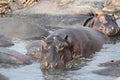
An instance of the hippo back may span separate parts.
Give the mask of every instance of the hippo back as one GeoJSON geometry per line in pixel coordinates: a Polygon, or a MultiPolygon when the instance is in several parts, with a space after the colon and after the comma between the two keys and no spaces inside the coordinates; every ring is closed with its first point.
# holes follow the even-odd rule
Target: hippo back
{"type": "Polygon", "coordinates": [[[0,80],[9,80],[9,79],[0,73],[0,80]]]}
{"type": "Polygon", "coordinates": [[[97,51],[101,49],[103,44],[106,42],[107,38],[104,34],[100,32],[89,28],[85,28],[81,27],[82,28],[74,29],[65,29],[61,30],[63,29],[55,31],[53,34],[55,34],[55,33],[60,36],[63,37],[66,35],[70,36],[68,38],[68,40],[71,40],[72,44],[75,46],[79,44],[80,44],[81,47],[85,47],[82,49],[84,49],[82,53],[84,54],[87,53],[91,52],[89,53],[97,51]]]}
{"type": "Polygon", "coordinates": [[[46,30],[40,26],[36,24],[28,22],[28,21],[21,18],[3,18],[5,19],[0,19],[0,26],[1,30],[0,28],[0,34],[5,35],[5,36],[10,38],[11,39],[25,39],[23,40],[28,39],[40,39],[41,36],[47,36],[49,34],[47,30],[46,30]]]}
{"type": "Polygon", "coordinates": [[[14,44],[11,40],[11,39],[4,36],[5,35],[0,35],[0,47],[6,47],[14,45],[14,44]]]}
{"type": "Polygon", "coordinates": [[[61,29],[57,30],[52,33],[46,38],[44,39],[44,43],[42,47],[42,52],[40,58],[40,59],[42,63],[43,68],[45,67],[43,66],[48,67],[57,67],[66,63],[74,58],[79,57],[88,57],[97,51],[99,51],[101,49],[107,38],[104,34],[96,30],[90,29],[92,28],[88,28],[80,27],[82,28],[75,29],[71,28],[61,29]]]}
{"type": "Polygon", "coordinates": [[[24,64],[28,65],[26,64],[32,64],[32,62],[31,58],[27,57],[27,56],[20,53],[16,51],[4,48],[0,48],[0,63],[7,64],[21,65],[26,65],[24,64]]]}

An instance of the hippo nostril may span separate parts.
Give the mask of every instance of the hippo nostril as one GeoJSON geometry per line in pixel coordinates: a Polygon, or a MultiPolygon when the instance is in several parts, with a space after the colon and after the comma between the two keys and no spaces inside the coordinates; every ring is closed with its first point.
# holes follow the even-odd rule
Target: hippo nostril
{"type": "Polygon", "coordinates": [[[33,53],[30,54],[30,56],[34,57],[35,55],[34,51],[33,53]]]}
{"type": "Polygon", "coordinates": [[[53,68],[54,67],[52,62],[49,66],[49,68],[53,68]]]}
{"type": "Polygon", "coordinates": [[[55,62],[54,67],[57,67],[58,63],[56,63],[55,62]]]}
{"type": "Polygon", "coordinates": [[[56,68],[58,64],[57,63],[53,64],[55,63],[51,63],[46,66],[46,67],[50,68],[53,69],[51,68],[56,68]]]}
{"type": "Polygon", "coordinates": [[[48,65],[48,62],[45,62],[44,65],[46,67],[48,67],[49,63],[48,65]]]}

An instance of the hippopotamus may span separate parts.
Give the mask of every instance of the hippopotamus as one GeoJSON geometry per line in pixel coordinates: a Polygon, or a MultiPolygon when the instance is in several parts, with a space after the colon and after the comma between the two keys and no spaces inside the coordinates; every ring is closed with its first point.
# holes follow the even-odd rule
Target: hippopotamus
{"type": "Polygon", "coordinates": [[[0,73],[0,80],[9,80],[9,79],[0,73]]]}
{"type": "Polygon", "coordinates": [[[106,76],[119,77],[120,75],[120,67],[109,67],[107,68],[94,71],[93,72],[93,73],[106,76]]]}
{"type": "Polygon", "coordinates": [[[26,46],[27,51],[26,55],[32,58],[33,60],[38,61],[39,61],[39,57],[41,53],[42,49],[42,44],[44,43],[40,40],[36,40],[34,41],[33,41],[26,46]]]}
{"type": "MultiPolygon", "coordinates": [[[[61,28],[68,27],[76,27],[77,25],[77,29],[80,25],[83,25],[85,27],[89,27],[95,29],[96,29],[103,32],[104,33],[109,36],[114,36],[119,33],[119,29],[120,29],[117,24],[115,19],[114,16],[108,14],[102,13],[97,13],[97,11],[95,9],[96,7],[95,8],[91,10],[91,6],[90,8],[89,6],[90,10],[88,8],[88,4],[86,7],[85,5],[90,3],[91,4],[92,2],[92,6],[96,3],[100,1],[93,1],[87,0],[87,2],[85,1],[80,1],[77,0],[78,2],[79,3],[85,7],[81,8],[81,6],[77,6],[77,8],[74,8],[73,4],[71,8],[70,5],[65,5],[68,7],[58,7],[54,5],[51,1],[41,1],[39,2],[35,5],[20,11],[21,10],[16,10],[16,11],[12,13],[14,14],[23,15],[25,14],[27,16],[37,17],[35,23],[37,23],[41,25],[47,26],[49,28],[50,26],[55,27],[63,27],[61,28]],[[77,11],[80,13],[75,13],[75,11],[77,11]],[[90,11],[88,12],[84,12],[86,11],[88,10],[90,11]],[[81,2],[82,2],[84,3],[82,4],[81,2]],[[35,15],[38,14],[40,15],[35,15]]],[[[99,2],[101,3],[96,4],[99,5],[99,4],[103,5],[103,3],[99,2]]],[[[61,1],[59,1],[57,0],[57,2],[61,2],[61,1]]],[[[63,0],[62,3],[63,2],[64,2],[63,0]]]]}
{"type": "Polygon", "coordinates": [[[32,59],[29,57],[16,51],[9,49],[4,48],[0,48],[0,64],[10,64],[11,66],[14,65],[18,65],[16,66],[21,65],[29,65],[33,63],[32,59]]]}
{"type": "Polygon", "coordinates": [[[82,27],[88,27],[93,29],[98,30],[102,32],[108,36],[115,36],[120,34],[120,28],[116,22],[117,19],[113,16],[108,14],[98,13],[89,13],[91,14],[77,15],[53,15],[41,14],[37,17],[39,17],[38,20],[35,21],[35,23],[37,23],[41,25],[47,26],[49,28],[51,25],[53,28],[57,26],[61,28],[76,28],[81,27],[82,24],[82,27]]]}
{"type": "Polygon", "coordinates": [[[70,28],[60,29],[55,31],[48,36],[47,37],[43,37],[42,39],[44,43],[43,42],[42,48],[42,52],[40,56],[41,66],[41,68],[45,69],[54,68],[59,68],[64,67],[65,64],[75,58],[80,57],[88,57],[97,51],[99,51],[102,47],[102,46],[105,42],[107,40],[107,36],[100,32],[96,30],[90,29],[92,28],[86,28],[82,27],[77,29],[70,28]]]}
{"type": "Polygon", "coordinates": [[[10,17],[12,18],[6,18],[0,19],[0,26],[1,30],[0,28],[0,34],[5,36],[13,40],[19,39],[20,41],[20,39],[25,40],[26,40],[40,39],[41,36],[47,36],[49,33],[46,29],[38,25],[31,22],[31,23],[24,19],[20,18],[10,17]]]}
{"type": "Polygon", "coordinates": [[[14,45],[14,43],[8,38],[3,35],[0,35],[0,47],[6,47],[14,45]]]}
{"type": "Polygon", "coordinates": [[[117,61],[113,60],[111,60],[103,63],[99,63],[98,66],[103,67],[120,67],[120,60],[115,60],[117,61]]]}
{"type": "Polygon", "coordinates": [[[119,34],[120,34],[120,28],[116,22],[115,18],[111,15],[105,14],[94,14],[93,16],[93,14],[90,16],[88,16],[84,17],[86,16],[81,17],[81,22],[80,22],[84,27],[88,27],[92,28],[96,30],[98,30],[109,36],[115,36],[119,34]]]}
{"type": "Polygon", "coordinates": [[[120,60],[111,60],[109,61],[108,61],[101,63],[98,64],[99,67],[104,67],[104,69],[101,69],[99,70],[94,71],[92,72],[100,75],[109,76],[119,77],[120,75],[120,60]]]}

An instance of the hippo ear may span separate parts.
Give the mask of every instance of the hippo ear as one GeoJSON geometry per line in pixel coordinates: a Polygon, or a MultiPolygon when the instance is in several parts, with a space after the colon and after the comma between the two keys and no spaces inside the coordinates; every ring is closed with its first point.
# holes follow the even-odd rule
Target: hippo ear
{"type": "Polygon", "coordinates": [[[42,35],[40,39],[44,41],[46,41],[47,37],[43,36],[42,35]]]}
{"type": "Polygon", "coordinates": [[[68,42],[70,44],[72,42],[68,35],[65,35],[64,40],[68,42]]]}
{"type": "Polygon", "coordinates": [[[95,15],[97,18],[99,14],[96,13],[95,15]]]}
{"type": "Polygon", "coordinates": [[[118,16],[113,13],[114,14],[110,14],[114,17],[115,20],[119,19],[119,16],[118,16]]]}
{"type": "Polygon", "coordinates": [[[68,40],[68,35],[65,35],[64,40],[68,41],[66,40],[68,40]]]}
{"type": "Polygon", "coordinates": [[[96,17],[101,14],[102,14],[104,13],[100,10],[96,10],[94,14],[96,17]]]}

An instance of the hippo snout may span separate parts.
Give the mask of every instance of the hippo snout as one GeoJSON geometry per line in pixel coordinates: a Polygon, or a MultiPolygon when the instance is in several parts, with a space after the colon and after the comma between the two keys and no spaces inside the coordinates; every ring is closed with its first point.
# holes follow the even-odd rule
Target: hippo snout
{"type": "Polygon", "coordinates": [[[120,27],[115,27],[111,26],[108,28],[106,28],[105,33],[106,34],[109,36],[111,36],[118,35],[120,30],[120,27]]]}
{"type": "Polygon", "coordinates": [[[99,16],[98,14],[94,21],[93,26],[92,28],[96,30],[100,30],[99,31],[104,33],[105,35],[110,36],[115,36],[120,34],[120,32],[119,34],[120,28],[116,22],[116,19],[114,18],[115,17],[107,14],[100,14],[99,16]]]}
{"type": "Polygon", "coordinates": [[[106,25],[101,25],[101,26],[97,28],[93,28],[95,29],[101,32],[102,32],[108,36],[114,36],[120,34],[120,26],[119,28],[117,24],[114,24],[114,27],[112,23],[112,25],[109,24],[106,28],[106,25]]]}
{"type": "Polygon", "coordinates": [[[53,69],[51,68],[56,68],[58,64],[56,63],[51,63],[45,62],[41,64],[42,68],[48,69],[50,68],[53,69]]]}
{"type": "Polygon", "coordinates": [[[46,62],[41,62],[41,68],[44,69],[50,69],[63,68],[64,66],[64,62],[61,61],[57,62],[50,62],[44,61],[46,62]]]}

